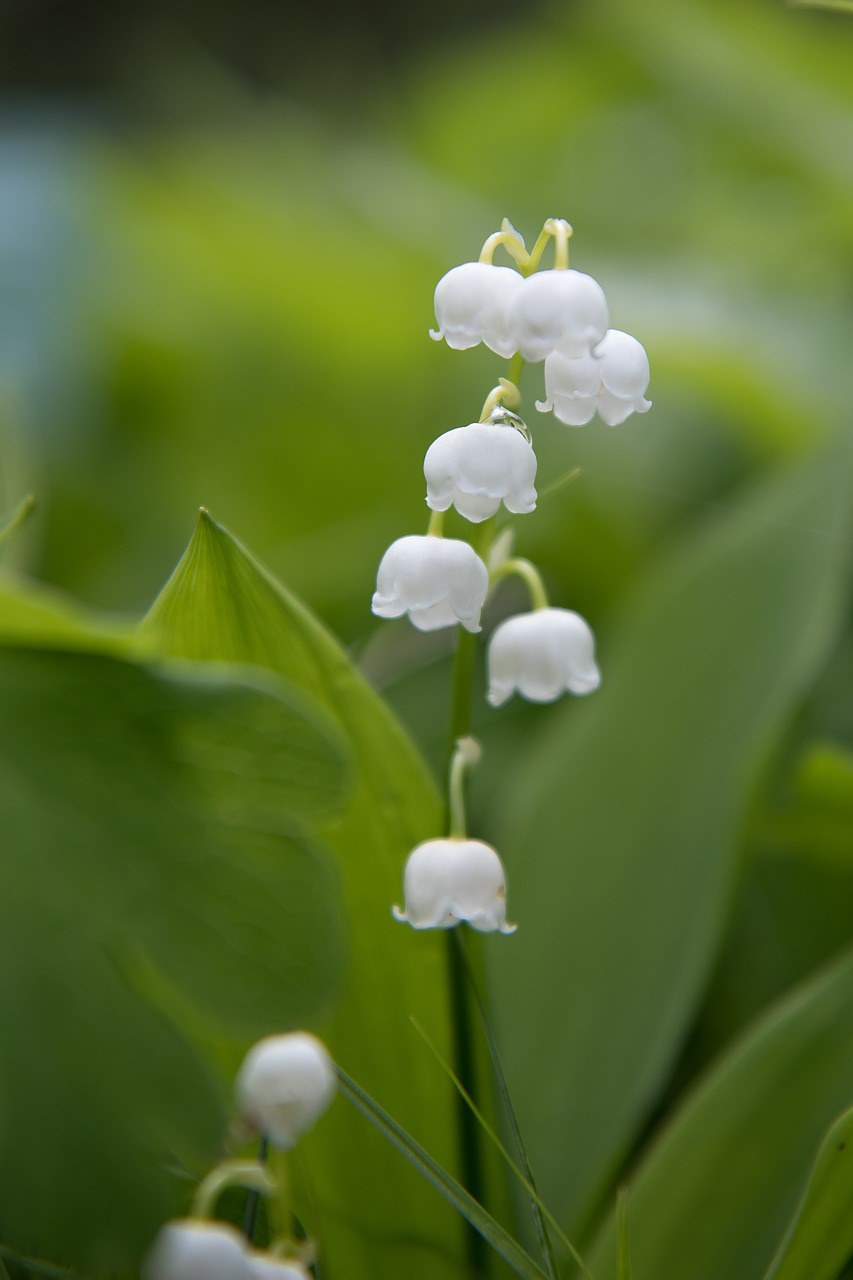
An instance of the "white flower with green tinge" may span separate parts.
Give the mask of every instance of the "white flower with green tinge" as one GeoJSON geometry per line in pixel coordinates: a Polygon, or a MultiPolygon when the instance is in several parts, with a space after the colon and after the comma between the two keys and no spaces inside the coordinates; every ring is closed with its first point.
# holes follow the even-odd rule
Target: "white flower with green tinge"
{"type": "Polygon", "coordinates": [[[515,426],[490,423],[474,423],[445,432],[429,447],[424,460],[424,473],[427,484],[427,503],[432,510],[445,511],[452,505],[467,520],[478,523],[494,515],[502,503],[512,514],[528,514],[535,509],[537,494],[534,485],[537,461],[531,444],[515,426]]]}
{"type": "Polygon", "coordinates": [[[553,701],[565,692],[581,695],[589,694],[599,687],[601,676],[595,661],[595,645],[593,633],[584,619],[576,613],[565,609],[548,607],[508,618],[497,627],[490,638],[487,657],[489,689],[488,702],[499,707],[516,692],[529,701],[543,703],[553,701]]]}
{"type": "Polygon", "coordinates": [[[162,1228],[142,1265],[143,1280],[251,1280],[252,1274],[244,1237],[231,1227],[218,1223],[195,1219],[184,1219],[172,1221],[162,1228]]]}
{"type": "Polygon", "coordinates": [[[480,932],[513,933],[517,927],[506,923],[506,879],[499,856],[491,846],[479,840],[452,838],[428,840],[415,848],[409,856],[404,873],[404,908],[394,906],[393,913],[397,920],[408,923],[415,929],[448,929],[464,922],[480,932]]]}
{"type": "Polygon", "coordinates": [[[236,1079],[236,1096],[241,1115],[248,1120],[277,1147],[288,1149],[294,1146],[300,1135],[311,1128],[333,1099],[337,1082],[333,1064],[323,1044],[314,1036],[303,1031],[264,1038],[254,1045],[242,1063],[236,1079]]]}
{"type": "Polygon", "coordinates": [[[396,618],[407,614],[418,630],[431,631],[459,623],[471,632],[480,632],[480,615],[489,587],[488,569],[468,543],[458,540],[425,535],[407,535],[396,540],[385,553],[378,569],[377,588],[372,601],[372,611],[381,618],[396,618]]]}
{"type": "Polygon", "coordinates": [[[545,360],[546,400],[535,405],[542,413],[552,410],[558,419],[568,425],[579,426],[588,423],[596,412],[610,426],[618,425],[634,412],[645,413],[651,408],[651,402],[644,397],[650,378],[649,362],[645,350],[637,339],[621,331],[610,329],[593,352],[578,356],[569,354],[561,347],[551,353],[545,360]]]}
{"type": "Polygon", "coordinates": [[[509,326],[509,314],[512,303],[523,283],[522,277],[514,269],[483,262],[468,262],[452,269],[442,277],[435,290],[435,312],[438,328],[429,332],[435,341],[444,340],[452,349],[465,350],[483,343],[498,355],[508,358],[516,351],[514,336],[509,326]]]}

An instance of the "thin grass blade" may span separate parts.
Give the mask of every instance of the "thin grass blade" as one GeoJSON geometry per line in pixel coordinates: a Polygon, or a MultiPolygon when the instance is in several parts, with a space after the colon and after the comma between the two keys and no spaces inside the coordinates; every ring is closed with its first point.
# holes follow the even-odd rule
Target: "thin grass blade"
{"type": "MultiPolygon", "coordinates": [[[[557,1266],[552,1242],[543,1216],[541,1201],[512,1102],[499,1054],[497,1044],[479,988],[461,939],[456,936],[455,941],[462,958],[467,978],[477,1009],[487,1046],[495,1079],[510,1129],[523,1176],[531,1195],[530,1204],[539,1244],[549,1272],[552,1277],[557,1275],[557,1266]]],[[[566,1238],[567,1245],[576,1262],[586,1272],[582,1262],[566,1238]]]]}
{"type": "MultiPolygon", "coordinates": [[[[587,1280],[594,1280],[580,1255],[553,1215],[542,1200],[536,1187],[528,1179],[516,1163],[496,1132],[483,1115],[473,1099],[448,1063],[442,1057],[431,1040],[415,1018],[411,1017],[411,1022],[430,1050],[485,1133],[491,1140],[511,1171],[530,1197],[531,1203],[541,1216],[544,1232],[546,1221],[550,1223],[557,1236],[587,1280]]],[[[556,1275],[560,1274],[552,1248],[551,1257],[556,1275]]]]}
{"type": "Polygon", "coordinates": [[[35,507],[36,501],[34,495],[28,495],[20,502],[12,513],[0,526],[0,545],[10,539],[27,519],[35,507]]]}
{"type": "Polygon", "coordinates": [[[340,1067],[336,1066],[341,1091],[348,1099],[421,1173],[458,1211],[466,1219],[517,1274],[527,1280],[548,1280],[538,1265],[526,1252],[485,1209],[404,1130],[340,1067]]]}

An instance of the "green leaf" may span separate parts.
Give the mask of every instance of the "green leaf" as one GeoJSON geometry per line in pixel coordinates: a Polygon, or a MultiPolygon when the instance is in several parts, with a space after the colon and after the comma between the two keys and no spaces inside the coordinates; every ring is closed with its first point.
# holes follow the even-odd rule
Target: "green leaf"
{"type": "Polygon", "coordinates": [[[821,1144],[803,1196],[777,1255],[766,1274],[765,1280],[836,1280],[844,1265],[853,1255],[853,1218],[850,1213],[853,1202],[853,1108],[840,1116],[832,1126],[821,1144]]]}
{"type": "MultiPolygon", "coordinates": [[[[631,1184],[632,1252],[635,1280],[750,1280],[764,1274],[800,1196],[817,1145],[834,1117],[853,1099],[853,952],[780,1002],[698,1085],[647,1155],[631,1184]]],[[[616,1226],[611,1220],[593,1252],[593,1265],[602,1275],[613,1274],[616,1254],[616,1226]]],[[[835,1271],[802,1272],[810,1280],[828,1279],[835,1271]]],[[[841,1244],[827,1239],[823,1266],[841,1244]]],[[[802,1248],[815,1242],[807,1223],[802,1248]]],[[[846,1160],[838,1175],[851,1186],[846,1160]]],[[[845,1237],[850,1243],[848,1198],[845,1237]]],[[[828,1202],[821,1212],[834,1212],[828,1202]]]]}
{"type": "Polygon", "coordinates": [[[504,1062],[543,1197],[575,1225],[593,1210],[634,1134],[653,1104],[695,1009],[723,928],[733,878],[739,821],[751,783],[773,736],[812,680],[840,623],[846,568],[847,463],[834,456],[774,479],[706,523],[638,592],[611,644],[606,636],[600,650],[605,682],[592,699],[553,710],[541,738],[506,782],[502,822],[493,820],[494,841],[508,859],[514,919],[520,924],[516,947],[490,952],[504,1062]]]}
{"type": "Polygon", "coordinates": [[[342,965],[338,887],[326,857],[295,821],[341,805],[345,778],[340,743],[325,721],[280,682],[259,672],[225,673],[185,663],[145,667],[103,655],[0,649],[0,818],[4,855],[0,868],[4,922],[0,943],[0,1240],[22,1253],[53,1258],[101,1274],[132,1266],[158,1226],[175,1208],[174,1169],[202,1170],[217,1154],[224,1136],[223,1100],[185,1034],[198,1022],[251,1037],[301,1023],[323,1011],[338,986],[342,965]]]}
{"type": "MultiPolygon", "coordinates": [[[[164,653],[195,658],[252,662],[282,673],[336,715],[355,763],[355,785],[346,813],[323,829],[324,838],[337,855],[349,923],[350,967],[346,995],[324,1033],[336,1057],[347,1061],[372,1093],[384,1097],[410,1133],[427,1138],[445,1168],[456,1160],[454,1100],[430,1067],[428,1057],[408,1033],[408,1016],[415,1011],[434,1031],[441,1050],[450,1056],[443,937],[418,935],[391,919],[391,905],[399,899],[404,858],[415,844],[443,829],[441,803],[424,765],[386,706],[360,677],[339,645],[301,603],[270,577],[235,539],[203,511],[188,549],[143,626],[144,642],[159,645],[164,653]]],[[[324,1255],[331,1273],[341,1269],[350,1280],[434,1279],[437,1266],[449,1277],[462,1273],[464,1258],[462,1225],[455,1214],[438,1210],[414,1172],[401,1168],[386,1143],[375,1134],[365,1135],[354,1114],[335,1108],[325,1123],[305,1141],[304,1151],[322,1210],[324,1255]]]]}
{"type": "Polygon", "coordinates": [[[93,613],[53,589],[28,581],[5,570],[0,573],[0,644],[28,645],[120,654],[127,654],[136,643],[133,630],[126,622],[93,613]]]}
{"type": "Polygon", "coordinates": [[[479,1203],[408,1134],[348,1074],[337,1067],[340,1089],[353,1104],[418,1170],[475,1229],[508,1264],[516,1274],[531,1280],[546,1280],[546,1275],[521,1247],[479,1203]]]}

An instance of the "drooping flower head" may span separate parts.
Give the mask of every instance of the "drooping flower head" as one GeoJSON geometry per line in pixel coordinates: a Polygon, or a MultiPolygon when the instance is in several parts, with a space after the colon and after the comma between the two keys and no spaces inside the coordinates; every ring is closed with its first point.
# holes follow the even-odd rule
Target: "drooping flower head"
{"type": "Polygon", "coordinates": [[[489,575],[486,566],[469,544],[460,540],[418,535],[408,535],[398,539],[388,548],[379,565],[376,591],[373,597],[372,610],[379,617],[396,618],[407,614],[418,630],[429,631],[460,623],[470,632],[480,632],[480,615],[489,588],[489,575]]]}
{"type": "Polygon", "coordinates": [[[264,1038],[254,1045],[242,1063],[236,1079],[236,1094],[240,1113],[277,1147],[288,1149],[294,1145],[301,1134],[309,1129],[330,1104],[336,1091],[336,1074],[326,1049],[316,1037],[303,1031],[264,1038]]]}
{"type": "Polygon", "coordinates": [[[244,1237],[233,1228],[224,1224],[196,1219],[184,1219],[171,1222],[162,1228],[142,1265],[143,1280],[251,1280],[252,1275],[244,1237]]]}
{"type": "Polygon", "coordinates": [[[580,696],[593,692],[600,685],[600,673],[595,661],[595,649],[593,633],[584,619],[574,611],[549,607],[508,618],[495,629],[488,645],[488,701],[498,707],[517,692],[530,701],[541,703],[553,701],[566,691],[580,696]]]}
{"type": "Polygon", "coordinates": [[[619,425],[633,412],[646,413],[652,405],[644,396],[650,380],[649,360],[644,349],[637,339],[622,331],[610,329],[593,352],[578,356],[570,355],[561,347],[552,352],[545,360],[546,401],[536,403],[541,412],[552,410],[558,419],[568,425],[577,426],[587,424],[596,412],[610,426],[619,425]]]}
{"type": "Polygon", "coordinates": [[[485,262],[468,262],[452,269],[443,276],[435,290],[435,312],[438,328],[429,332],[436,342],[444,339],[451,348],[463,350],[476,346],[482,342],[498,355],[509,357],[516,351],[515,340],[508,323],[511,304],[522,284],[522,277],[514,269],[485,262]]]}
{"type": "Polygon", "coordinates": [[[452,504],[462,516],[476,524],[496,514],[502,500],[507,510],[515,514],[527,514],[534,510],[537,496],[534,485],[537,463],[533,448],[521,431],[512,426],[488,423],[475,423],[448,431],[432,443],[424,458],[424,473],[427,484],[427,503],[432,510],[446,511],[452,504]]]}
{"type": "Polygon", "coordinates": [[[393,907],[396,920],[409,923],[415,929],[450,929],[464,921],[479,932],[513,933],[517,927],[506,923],[506,879],[499,856],[491,846],[479,840],[448,838],[429,840],[417,846],[409,855],[404,872],[404,908],[393,907]]]}
{"type": "Polygon", "coordinates": [[[557,347],[576,355],[586,354],[604,338],[609,322],[607,303],[601,286],[589,275],[570,269],[552,269],[535,273],[524,280],[522,289],[516,293],[508,318],[508,326],[519,351],[526,360],[536,362],[543,360],[557,347]]]}

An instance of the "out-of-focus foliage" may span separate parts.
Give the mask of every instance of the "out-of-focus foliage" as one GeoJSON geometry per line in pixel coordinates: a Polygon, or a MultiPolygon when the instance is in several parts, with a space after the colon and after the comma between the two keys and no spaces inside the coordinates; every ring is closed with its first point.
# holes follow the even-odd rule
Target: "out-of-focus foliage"
{"type": "MultiPolygon", "coordinates": [[[[797,1203],[822,1134],[851,1097],[850,1063],[853,1052],[853,956],[848,955],[775,1007],[751,1034],[732,1050],[686,1102],[633,1178],[630,1205],[632,1262],[637,1280],[679,1275],[688,1280],[715,1280],[722,1275],[738,1280],[762,1277],[797,1203]]],[[[593,1253],[591,1266],[597,1275],[614,1274],[616,1236],[611,1222],[593,1253]]],[[[827,1237],[823,1246],[836,1251],[840,1241],[827,1237]]]]}
{"type": "MultiPolygon", "coordinates": [[[[615,325],[638,334],[651,354],[653,411],[617,429],[568,430],[534,412],[542,369],[528,368],[521,384],[540,462],[540,490],[576,465],[582,474],[517,525],[519,551],[543,564],[554,603],[581,610],[596,630],[605,686],[588,707],[476,709],[475,729],[487,748],[473,785],[472,824],[497,842],[511,830],[510,899],[519,937],[485,941],[506,972],[489,992],[511,1061],[521,1064],[524,1036],[552,1038],[567,1058],[564,1079],[546,1045],[516,1087],[542,1170],[564,1203],[605,1213],[611,1184],[639,1169],[630,1211],[639,1280],[686,1280],[695,1172],[704,1170],[710,1258],[731,1257],[740,1218],[726,1218],[740,1147],[782,1162],[758,1197],[737,1265],[759,1280],[804,1185],[821,1129],[853,1096],[853,1049],[840,1043],[826,1114],[802,1096],[788,1114],[771,1066],[782,1040],[809,1080],[824,1077],[807,1015],[747,1029],[772,1001],[852,941],[853,831],[849,762],[853,729],[853,643],[834,629],[847,609],[850,538],[840,510],[846,478],[815,488],[834,437],[850,431],[853,223],[853,22],[768,0],[586,0],[517,12],[371,78],[352,48],[345,101],[262,93],[188,41],[134,47],[122,64],[134,126],[91,103],[60,118],[51,101],[9,100],[0,115],[0,506],[36,491],[39,513],[2,548],[5,560],[102,609],[143,614],[184,542],[191,510],[207,503],[343,638],[437,767],[445,755],[449,636],[373,624],[367,612],[376,562],[391,538],[426,526],[420,460],[435,435],[474,417],[503,366],[485,350],[459,355],[427,340],[432,288],[443,270],[473,256],[504,213],[531,238],[548,214],[573,221],[572,262],[605,285],[615,325]],[[620,818],[627,838],[579,849],[573,875],[589,866],[599,908],[569,940],[544,935],[544,920],[579,916],[582,902],[547,901],[552,869],[567,890],[582,817],[587,835],[620,818]],[[643,651],[638,602],[659,600],[671,556],[696,570],[659,622],[651,685],[620,690],[643,651]],[[529,757],[556,778],[545,812],[521,832],[529,757]],[[765,1086],[738,1112],[727,1086],[733,1064],[760,1060],[765,1086]],[[645,1023],[623,982],[630,938],[641,938],[645,1023]],[[586,756],[618,726],[624,768],[593,772],[586,756]],[[605,1057],[591,1053],[592,1014],[613,1019],[605,1057]],[[525,883],[525,846],[535,836],[542,868],[538,884],[525,883]],[[605,977],[614,1007],[594,1011],[590,970],[605,977]],[[702,1072],[701,1092],[679,1108],[681,1091],[702,1072]],[[731,662],[701,663],[728,639],[731,662]],[[671,795],[689,762],[692,792],[671,795]],[[736,1058],[716,1059],[744,1031],[736,1058]]],[[[204,523],[193,544],[216,627],[199,628],[199,580],[187,561],[167,596],[184,614],[169,647],[207,662],[233,658],[285,672],[354,752],[355,792],[343,817],[322,826],[341,866],[353,951],[331,1033],[345,1066],[449,1168],[455,1168],[450,1099],[405,1022],[414,1011],[440,1043],[447,1035],[437,949],[389,919],[407,846],[439,825],[437,796],[410,745],[323,632],[223,536],[204,523]]],[[[330,1237],[329,1278],[454,1270],[459,1225],[436,1214],[434,1193],[336,1106],[306,1148],[330,1237]]],[[[164,678],[128,661],[155,637],[7,577],[0,585],[0,627],[11,643],[46,648],[44,670],[125,671],[160,688],[164,678]]],[[[197,1058],[173,1047],[180,1010],[162,989],[148,1050],[204,1074],[197,1058]]],[[[240,1031],[210,1017],[192,1036],[216,1076],[231,1064],[240,1031]]],[[[110,779],[122,760],[82,714],[70,750],[110,779]]],[[[34,855],[66,864],[75,828],[27,829],[34,855]]],[[[104,1070],[92,1098],[118,1114],[126,1096],[121,1069],[104,1070]]],[[[208,1143],[221,1115],[215,1089],[184,1117],[208,1143]]],[[[61,713],[41,700],[32,728],[55,760],[61,713]]],[[[507,585],[488,610],[487,626],[523,601],[507,585]]],[[[93,1169],[110,1143],[79,1120],[93,1169]]],[[[300,68],[301,85],[334,83],[335,65],[300,68]]],[[[134,700],[107,707],[113,725],[138,725],[134,700]]],[[[75,923],[56,881],[57,929],[75,923]]],[[[100,1218],[121,1218],[119,1181],[100,1218]]],[[[142,943],[142,923],[124,928],[121,943],[142,943]]],[[[283,977],[283,1020],[297,990],[283,977]]]]}
{"type": "Polygon", "coordinates": [[[176,1169],[200,1174],[221,1149],[225,1110],[222,1092],[185,1037],[195,1021],[249,1037],[320,1014],[340,983],[343,956],[341,914],[335,877],[323,852],[296,824],[342,804],[342,752],[322,719],[275,681],[244,672],[244,681],[186,664],[155,668],[86,653],[5,647],[0,654],[0,824],[3,832],[0,1081],[0,1241],[22,1252],[62,1259],[103,1274],[130,1267],[183,1190],[176,1169]]]}
{"type": "Polygon", "coordinates": [[[553,712],[550,728],[515,770],[489,828],[507,856],[515,914],[536,924],[519,935],[517,946],[491,953],[508,1070],[518,1093],[521,1119],[546,1195],[573,1223],[588,1216],[598,1194],[636,1132],[638,1121],[666,1079],[719,941],[732,879],[738,819],[747,789],[772,737],[810,683],[838,632],[846,562],[850,465],[838,457],[776,480],[765,492],[748,494],[741,506],[711,520],[628,608],[601,693],[580,707],[568,705],[553,712]],[[530,1013],[530,989],[540,982],[547,990],[555,974],[578,975],[563,993],[560,1025],[530,1013]],[[555,1123],[572,1137],[569,1151],[552,1141],[555,1123]]]}
{"type": "MultiPolygon", "coordinates": [[[[446,1043],[448,1032],[442,936],[420,937],[392,921],[390,906],[397,896],[400,868],[408,850],[441,826],[440,802],[418,757],[396,723],[319,621],[270,577],[230,535],[203,513],[187,552],[145,622],[143,632],[167,655],[206,660],[252,662],[286,676],[338,718],[357,771],[352,795],[344,813],[322,832],[337,858],[349,924],[348,979],[334,1019],[322,1030],[333,1055],[376,1095],[404,1126],[428,1139],[433,1153],[448,1166],[454,1164],[454,1102],[416,1037],[407,1028],[408,1015],[416,1008],[446,1043]]],[[[324,1255],[329,1266],[355,1279],[400,1274],[427,1279],[439,1264],[448,1276],[462,1271],[462,1233],[455,1215],[425,1196],[418,1176],[400,1164],[398,1155],[352,1111],[339,1106],[307,1144],[312,1183],[324,1217],[324,1255]]]]}
{"type": "Polygon", "coordinates": [[[846,1262],[853,1254],[853,1238],[848,1210],[853,1192],[853,1112],[846,1110],[832,1126],[820,1146],[806,1189],[777,1255],[764,1280],[837,1280],[846,1262]]]}

